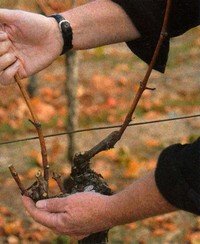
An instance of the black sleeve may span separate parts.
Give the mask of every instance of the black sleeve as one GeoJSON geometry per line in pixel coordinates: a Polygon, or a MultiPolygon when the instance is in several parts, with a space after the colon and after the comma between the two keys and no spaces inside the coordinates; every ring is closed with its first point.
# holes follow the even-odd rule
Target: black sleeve
{"type": "Polygon", "coordinates": [[[155,172],[155,176],[156,184],[160,192],[167,201],[173,205],[178,208],[195,214],[200,215],[200,138],[191,144],[184,144],[186,145],[177,144],[170,146],[163,151],[160,155],[158,161],[157,167],[155,172]]]}
{"type": "MultiPolygon", "coordinates": [[[[151,60],[159,38],[163,21],[167,0],[111,0],[120,5],[125,11],[141,34],[141,38],[133,41],[127,42],[128,47],[140,58],[144,61],[149,64],[151,60]]],[[[169,29],[169,36],[164,42],[161,48],[160,54],[154,67],[157,70],[164,73],[168,57],[170,37],[174,37],[181,34],[195,26],[199,25],[200,21],[200,0],[173,0],[170,18],[169,29]]]]}

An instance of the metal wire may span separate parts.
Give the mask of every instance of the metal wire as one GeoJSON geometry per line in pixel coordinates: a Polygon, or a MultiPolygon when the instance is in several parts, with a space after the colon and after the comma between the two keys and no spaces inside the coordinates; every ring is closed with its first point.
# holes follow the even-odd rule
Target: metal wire
{"type": "MultiPolygon", "coordinates": [[[[66,135],[71,134],[81,133],[86,132],[93,131],[97,131],[110,129],[119,128],[122,126],[120,125],[113,125],[109,126],[95,127],[91,128],[81,129],[73,131],[67,131],[59,133],[51,134],[43,136],[46,138],[49,138],[66,135]]],[[[130,122],[129,127],[136,126],[146,125],[153,124],[168,122],[174,121],[187,119],[196,118],[200,117],[200,114],[194,114],[192,115],[188,115],[177,117],[163,119],[147,121],[144,121],[136,123],[131,123],[130,122]]],[[[38,138],[36,135],[35,137],[31,137],[19,139],[15,140],[5,141],[0,142],[0,146],[5,145],[23,142],[30,141],[38,139],[38,138]]]]}

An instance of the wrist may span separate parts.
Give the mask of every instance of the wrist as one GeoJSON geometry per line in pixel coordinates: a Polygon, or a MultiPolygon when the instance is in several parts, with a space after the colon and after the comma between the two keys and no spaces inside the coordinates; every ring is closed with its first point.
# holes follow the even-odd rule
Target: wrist
{"type": "Polygon", "coordinates": [[[55,14],[50,16],[51,17],[53,17],[56,21],[58,25],[60,31],[62,35],[63,41],[63,47],[61,55],[67,52],[73,48],[72,39],[73,39],[73,35],[72,28],[68,20],[65,19],[62,15],[58,14],[55,14]]]}
{"type": "Polygon", "coordinates": [[[64,42],[61,31],[60,32],[59,26],[57,22],[54,18],[50,17],[50,19],[48,16],[48,18],[50,22],[51,27],[50,34],[50,42],[52,43],[55,50],[55,56],[58,57],[59,57],[62,52],[64,44],[64,42]]]}

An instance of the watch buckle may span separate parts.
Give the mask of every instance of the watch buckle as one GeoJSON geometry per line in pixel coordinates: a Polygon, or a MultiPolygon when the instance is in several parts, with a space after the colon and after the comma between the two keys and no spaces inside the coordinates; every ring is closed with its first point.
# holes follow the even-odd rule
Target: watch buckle
{"type": "Polygon", "coordinates": [[[63,20],[59,22],[59,28],[62,33],[62,24],[65,23],[69,24],[70,23],[66,20],[63,20]]]}

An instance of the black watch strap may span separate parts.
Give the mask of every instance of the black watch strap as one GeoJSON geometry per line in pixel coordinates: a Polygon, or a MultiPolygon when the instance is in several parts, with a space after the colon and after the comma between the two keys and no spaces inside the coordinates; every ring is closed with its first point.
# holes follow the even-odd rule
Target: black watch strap
{"type": "Polygon", "coordinates": [[[53,17],[58,23],[60,30],[62,33],[63,38],[64,42],[63,50],[62,51],[61,55],[65,53],[71,49],[73,48],[72,40],[73,38],[73,34],[72,29],[69,22],[62,16],[58,14],[55,14],[48,17],[53,17]]]}

